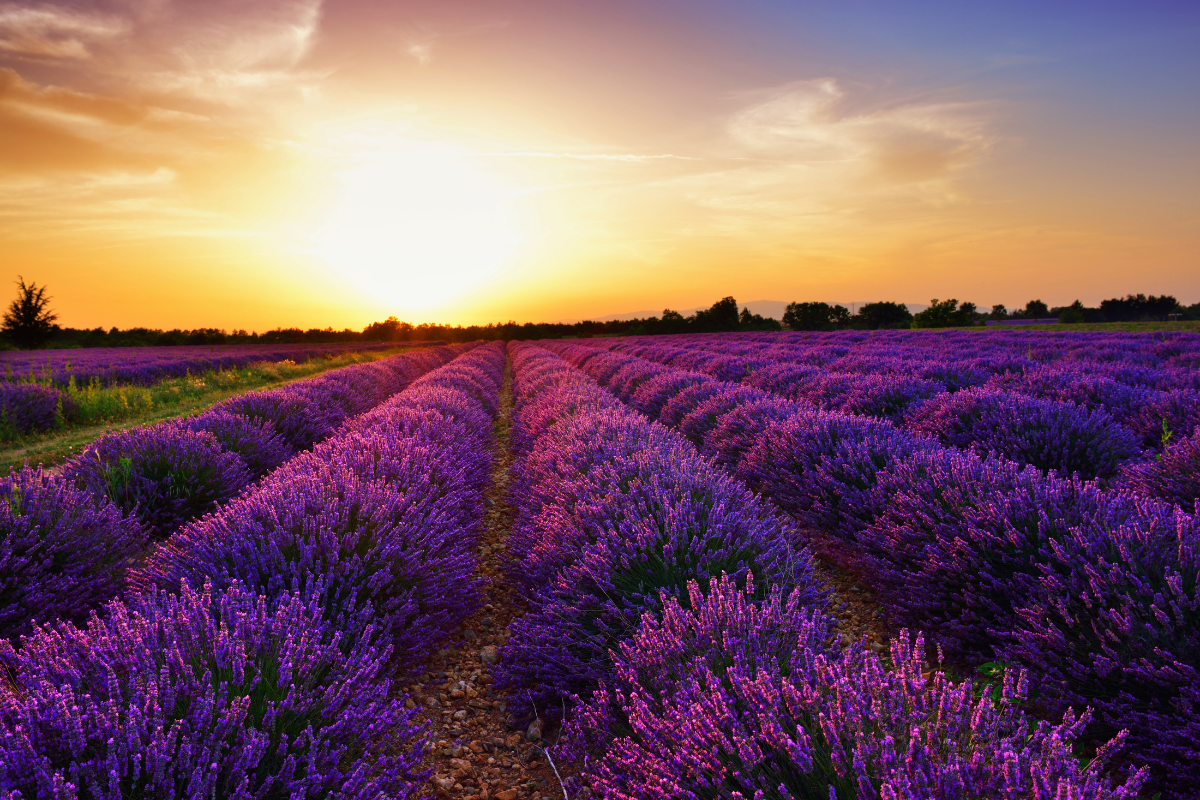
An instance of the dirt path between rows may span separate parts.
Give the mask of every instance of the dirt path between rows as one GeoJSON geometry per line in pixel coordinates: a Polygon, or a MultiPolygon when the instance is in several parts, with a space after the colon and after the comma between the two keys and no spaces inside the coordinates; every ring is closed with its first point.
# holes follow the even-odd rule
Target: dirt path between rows
{"type": "Polygon", "coordinates": [[[477,553],[479,572],[489,580],[483,609],[464,623],[456,640],[434,657],[419,680],[407,687],[414,702],[423,705],[434,736],[426,765],[435,771],[427,791],[436,796],[458,800],[536,800],[565,797],[541,746],[544,742],[524,729],[509,728],[506,691],[493,690],[490,670],[498,647],[507,639],[509,624],[525,610],[499,566],[513,522],[513,509],[508,500],[508,483],[512,459],[510,440],[512,421],[512,363],[506,366],[496,430],[492,480],[485,501],[485,519],[477,553]]]}

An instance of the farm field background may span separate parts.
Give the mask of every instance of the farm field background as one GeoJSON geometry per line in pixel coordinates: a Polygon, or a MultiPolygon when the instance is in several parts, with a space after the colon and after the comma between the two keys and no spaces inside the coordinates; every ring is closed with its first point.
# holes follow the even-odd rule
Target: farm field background
{"type": "Polygon", "coordinates": [[[266,347],[216,348],[157,348],[168,352],[139,352],[133,349],[117,350],[88,359],[94,351],[58,351],[66,354],[52,361],[42,354],[21,354],[25,358],[13,359],[26,369],[0,385],[0,470],[7,471],[27,461],[55,464],[106,431],[166,419],[201,410],[220,400],[255,389],[305,378],[327,370],[379,359],[414,345],[384,347],[266,347]]]}
{"type": "Polygon", "coordinates": [[[11,680],[3,689],[2,789],[33,798],[55,786],[70,796],[174,792],[221,797],[281,790],[311,795],[484,798],[753,796],[920,797],[1197,797],[1200,528],[1200,335],[1188,332],[845,332],[753,333],[476,343],[418,348],[221,401],[198,415],[105,434],[51,473],[27,466],[4,479],[0,623],[11,680]]]}

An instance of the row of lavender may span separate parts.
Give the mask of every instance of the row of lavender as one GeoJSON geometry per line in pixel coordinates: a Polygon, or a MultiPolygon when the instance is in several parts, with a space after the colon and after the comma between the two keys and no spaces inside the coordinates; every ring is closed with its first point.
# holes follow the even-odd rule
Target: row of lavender
{"type": "Polygon", "coordinates": [[[923,797],[1092,798],[1133,797],[1143,776],[1137,774],[1116,790],[1100,774],[1107,751],[1084,767],[1069,748],[1088,720],[1069,715],[1061,725],[1031,724],[1019,711],[1024,681],[1011,676],[998,699],[976,698],[970,683],[953,683],[922,661],[923,640],[900,637],[892,645],[893,670],[862,645],[844,651],[829,647],[832,629],[809,555],[784,517],[710,462],[684,437],[623,407],[585,375],[543,348],[514,344],[514,499],[518,512],[509,546],[511,574],[531,610],[513,626],[498,669],[499,682],[516,690],[512,707],[519,716],[567,717],[564,738],[555,755],[576,762],[581,780],[605,798],[794,797],[923,797]]]}
{"type": "Polygon", "coordinates": [[[209,370],[233,369],[260,362],[297,361],[336,356],[353,351],[373,351],[396,348],[394,343],[344,345],[251,345],[212,347],[118,348],[0,353],[0,361],[6,369],[6,379],[0,382],[0,423],[9,431],[23,435],[51,430],[61,419],[72,421],[78,413],[78,406],[70,394],[62,390],[72,382],[78,385],[151,384],[171,378],[202,374],[209,370]]]}
{"type": "Polygon", "coordinates": [[[1114,479],[1139,491],[1189,507],[1200,498],[1200,368],[1200,337],[1181,333],[1168,342],[1147,338],[1135,340],[1136,347],[1106,334],[1081,334],[1076,348],[1061,354],[1044,346],[1035,333],[1020,338],[1040,343],[1039,353],[1012,353],[1014,343],[1003,337],[955,334],[882,336],[852,344],[847,337],[753,340],[748,337],[676,337],[668,344],[652,339],[611,340],[592,344],[766,391],[797,403],[882,418],[951,446],[994,452],[1018,462],[1088,478],[1114,479]]]}
{"type": "Polygon", "coordinates": [[[1102,740],[1122,729],[1131,730],[1125,756],[1135,764],[1150,763],[1156,784],[1182,797],[1195,796],[1200,784],[1194,765],[1200,762],[1200,632],[1200,522],[1177,507],[998,458],[945,447],[881,420],[800,406],[763,391],[593,347],[545,342],[635,410],[683,433],[707,455],[790,513],[833,555],[874,584],[892,624],[926,631],[959,664],[995,659],[1027,670],[1034,682],[1037,706],[1050,714],[1090,706],[1096,710],[1091,736],[1102,740]]]}
{"type": "Polygon", "coordinates": [[[426,349],[329,372],[276,389],[249,393],[216,405],[197,416],[103,436],[55,473],[27,467],[0,483],[0,528],[4,532],[0,562],[0,635],[6,639],[29,631],[36,623],[61,618],[81,623],[92,608],[117,593],[126,563],[184,524],[236,495],[253,482],[333,433],[347,419],[379,404],[422,375],[456,357],[465,347],[426,349]]]}
{"type": "Polygon", "coordinates": [[[489,441],[504,361],[503,346],[488,344],[434,370],[376,409],[350,421],[326,441],[292,460],[219,511],[181,529],[133,572],[124,601],[112,601],[82,629],[66,621],[42,627],[15,647],[0,645],[9,678],[0,689],[0,793],[7,797],[106,798],[142,796],[258,798],[275,796],[367,798],[414,796],[427,775],[419,767],[426,736],[415,715],[388,692],[393,675],[406,672],[480,603],[472,555],[489,468],[489,441]]]}
{"type": "Polygon", "coordinates": [[[6,382],[35,382],[66,387],[73,379],[77,385],[102,384],[130,384],[147,385],[169,378],[198,374],[211,370],[234,369],[258,362],[299,361],[341,355],[348,352],[365,352],[392,349],[400,345],[393,343],[226,345],[129,348],[96,348],[36,351],[20,351],[0,352],[0,364],[6,382]]]}

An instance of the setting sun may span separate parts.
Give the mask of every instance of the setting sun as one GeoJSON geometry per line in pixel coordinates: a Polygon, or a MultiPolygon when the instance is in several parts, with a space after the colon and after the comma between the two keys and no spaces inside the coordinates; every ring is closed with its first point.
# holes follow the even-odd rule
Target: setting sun
{"type": "Polygon", "coordinates": [[[322,257],[346,280],[366,294],[405,309],[423,309],[446,301],[478,285],[500,272],[522,242],[512,202],[515,193],[500,187],[451,149],[427,146],[362,154],[357,165],[342,175],[340,190],[316,237],[322,257]]]}

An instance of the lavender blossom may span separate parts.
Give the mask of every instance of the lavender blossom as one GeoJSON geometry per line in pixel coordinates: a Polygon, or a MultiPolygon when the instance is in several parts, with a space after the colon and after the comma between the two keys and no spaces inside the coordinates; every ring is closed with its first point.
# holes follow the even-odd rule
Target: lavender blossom
{"type": "Polygon", "coordinates": [[[109,499],[121,509],[137,516],[153,536],[163,537],[187,521],[201,515],[233,496],[251,481],[251,475],[240,456],[223,449],[212,434],[167,425],[150,428],[137,428],[101,437],[65,466],[62,474],[81,488],[109,499]]]}
{"type": "Polygon", "coordinates": [[[146,544],[146,535],[135,519],[126,516],[106,499],[78,489],[68,480],[27,466],[0,481],[0,637],[7,638],[30,632],[36,624],[60,618],[78,622],[84,620],[91,609],[119,593],[128,561],[141,553],[146,544]]]}
{"type": "Polygon", "coordinates": [[[9,797],[104,798],[146,797],[253,798],[273,796],[369,798],[414,797],[427,774],[420,769],[425,731],[400,698],[389,700],[384,651],[374,649],[367,638],[345,643],[322,617],[320,607],[297,596],[274,606],[234,585],[224,592],[196,591],[184,584],[178,596],[155,592],[125,605],[116,600],[82,630],[66,623],[41,629],[15,650],[3,644],[0,653],[10,676],[0,688],[0,792],[9,797]]]}

